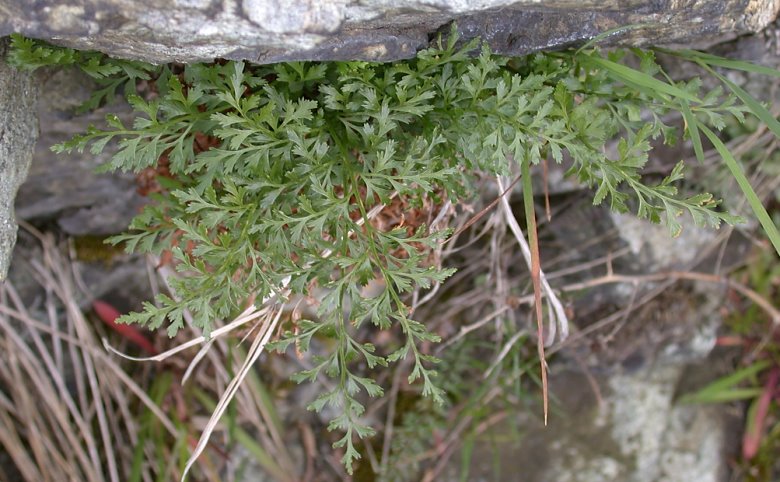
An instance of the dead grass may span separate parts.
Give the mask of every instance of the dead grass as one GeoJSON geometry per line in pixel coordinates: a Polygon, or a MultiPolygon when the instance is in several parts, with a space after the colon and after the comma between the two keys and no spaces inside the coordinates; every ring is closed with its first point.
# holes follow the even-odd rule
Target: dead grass
{"type": "MultiPolygon", "coordinates": [[[[258,332],[247,354],[238,341],[215,337],[206,345],[212,348],[193,358],[193,350],[180,350],[162,364],[139,363],[122,359],[104,348],[106,332],[78,308],[77,300],[90,295],[80,292],[78,271],[51,237],[27,227],[41,245],[41,258],[29,260],[33,276],[47,294],[43,313],[31,313],[10,281],[0,286],[0,441],[14,467],[0,473],[1,480],[55,481],[66,480],[88,481],[173,480],[181,478],[187,457],[202,433],[211,431],[210,442],[201,441],[202,456],[193,465],[191,480],[227,481],[246,467],[261,467],[277,481],[301,480],[303,466],[288,450],[289,443],[269,397],[257,375],[247,370],[257,358],[261,333],[266,341],[269,331],[258,332]],[[223,396],[229,388],[236,407],[222,423],[210,418],[219,402],[226,406],[223,396]],[[159,384],[166,373],[180,373],[192,358],[193,362],[182,380],[171,379],[166,391],[159,384]],[[243,366],[237,377],[230,370],[243,366]]],[[[244,318],[245,323],[259,319],[278,320],[279,311],[269,309],[244,318]]],[[[199,334],[190,329],[188,336],[197,338],[199,334]]],[[[173,343],[162,339],[158,343],[173,343]]]]}

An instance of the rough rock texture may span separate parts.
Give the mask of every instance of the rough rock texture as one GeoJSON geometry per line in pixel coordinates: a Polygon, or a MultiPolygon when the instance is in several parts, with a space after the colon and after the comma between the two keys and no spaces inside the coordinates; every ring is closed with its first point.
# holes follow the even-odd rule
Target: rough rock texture
{"type": "Polygon", "coordinates": [[[679,269],[687,267],[689,263],[694,262],[701,254],[700,250],[710,242],[714,241],[718,234],[717,230],[697,226],[687,218],[682,219],[683,230],[678,238],[672,238],[666,226],[650,223],[631,214],[617,213],[610,212],[610,215],[619,234],[627,243],[634,258],[640,257],[643,266],[653,266],[656,270],[667,269],[679,269]]]}
{"type": "Polygon", "coordinates": [[[12,249],[16,241],[17,228],[14,216],[14,198],[20,184],[24,181],[32,159],[33,150],[38,134],[38,128],[35,110],[37,91],[32,74],[25,72],[19,72],[5,64],[4,59],[8,44],[0,39],[0,282],[6,278],[12,249]]]}
{"type": "MultiPolygon", "coordinates": [[[[552,363],[550,384],[554,407],[548,427],[543,427],[538,415],[517,412],[513,421],[499,424],[476,442],[469,480],[526,480],[540,482],[591,482],[614,481],[637,482],[724,482],[728,480],[728,460],[734,455],[739,428],[739,414],[726,405],[686,405],[676,402],[681,394],[693,391],[724,372],[729,366],[722,354],[710,355],[721,318],[718,311],[721,288],[711,287],[700,296],[684,290],[664,294],[640,312],[633,313],[617,336],[600,351],[578,357],[576,362],[552,363]],[[523,434],[522,438],[513,437],[509,423],[516,423],[523,434]],[[502,477],[493,476],[499,464],[502,477]],[[495,440],[505,441],[495,446],[495,440]]],[[[454,460],[449,480],[456,480],[460,462],[454,460]]],[[[590,344],[600,345],[596,336],[590,344]]]]}
{"type": "Polygon", "coordinates": [[[89,97],[92,86],[90,79],[75,69],[64,69],[50,72],[48,78],[42,78],[40,100],[37,109],[41,127],[41,136],[35,148],[33,162],[26,181],[19,189],[16,202],[16,213],[18,217],[37,224],[54,220],[65,233],[73,236],[117,234],[125,230],[143,203],[143,199],[136,193],[134,175],[130,173],[97,173],[96,168],[109,160],[117,147],[113,144],[109,145],[105,151],[97,156],[89,152],[65,154],[55,154],[49,149],[52,145],[63,142],[84,131],[89,124],[101,125],[106,114],[110,112],[118,115],[126,122],[131,123],[131,110],[124,102],[118,102],[82,115],[74,114],[75,108],[89,97]]]}
{"type": "Polygon", "coordinates": [[[263,63],[295,59],[333,60],[359,59],[384,61],[412,57],[416,51],[428,45],[431,35],[455,20],[466,37],[481,36],[499,53],[519,55],[542,49],[558,48],[589,39],[600,33],[620,26],[644,24],[639,28],[616,34],[609,41],[636,45],[681,43],[700,44],[734,34],[758,31],[774,19],[780,6],[780,0],[481,0],[477,1],[459,0],[157,0],[31,0],[11,0],[0,0],[0,36],[15,32],[77,48],[99,50],[115,56],[148,60],[154,62],[211,60],[215,57],[250,60],[263,63]]]}

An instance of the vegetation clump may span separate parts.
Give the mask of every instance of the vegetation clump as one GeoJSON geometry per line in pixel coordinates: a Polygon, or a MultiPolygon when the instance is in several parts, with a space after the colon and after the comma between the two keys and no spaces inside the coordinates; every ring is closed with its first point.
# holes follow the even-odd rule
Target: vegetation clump
{"type": "MultiPolygon", "coordinates": [[[[673,237],[681,232],[680,216],[687,213],[699,225],[714,227],[739,220],[719,209],[719,202],[709,193],[686,195],[677,190],[685,167],[680,161],[659,183],[648,183],[641,175],[655,143],[673,144],[687,138],[702,157],[702,134],[721,154],[761,219],[765,214],[736,162],[715,133],[730,115],[742,122],[746,114],[755,115],[780,135],[780,126],[762,106],[713,69],[722,67],[750,70],[756,67],[691,51],[665,52],[695,62],[719,77],[732,94],[717,89],[703,93],[700,79],[675,82],[659,67],[653,50],[601,50],[593,46],[510,59],[494,55],[477,40],[461,44],[456,29],[412,60],[390,63],[343,62],[258,65],[227,60],[206,64],[156,66],[54,47],[15,36],[13,58],[17,66],[77,65],[102,85],[86,107],[92,109],[121,89],[137,114],[131,126],[109,114],[104,128],[90,127],[86,133],[53,148],[57,153],[88,149],[97,155],[112,139],[120,146],[104,169],[142,172],[153,184],[148,193],[154,200],[113,243],[123,243],[128,251],[171,257],[180,275],[172,280],[171,291],[119,321],[166,329],[171,337],[184,326],[185,313],[192,313],[194,324],[208,332],[215,318],[233,318],[249,304],[325,292],[318,302],[316,319],[297,321],[273,346],[282,352],[292,344],[305,353],[314,337],[332,338],[332,350],[294,378],[299,382],[328,376],[335,382],[309,406],[312,410],[339,409],[329,428],[345,433],[335,445],[343,448],[347,468],[360,456],[354,442],[375,432],[362,419],[365,396],[380,397],[384,389],[373,379],[356,373],[359,363],[371,368],[411,359],[409,382],[421,381],[423,395],[441,402],[445,394],[435,381],[435,359],[423,347],[440,338],[412,315],[408,294],[444,281],[454,271],[442,267],[436,252],[451,233],[446,224],[448,207],[475,196],[476,182],[481,176],[515,176],[521,171],[527,209],[531,202],[530,168],[548,161],[567,164],[569,175],[594,189],[594,203],[667,225],[673,237]],[[405,341],[397,346],[376,346],[355,337],[357,327],[369,323],[381,330],[400,329],[405,341]],[[383,209],[394,205],[410,215],[378,220],[383,209]],[[685,121],[684,133],[669,123],[669,113],[679,113],[685,121]],[[385,287],[379,293],[365,294],[376,279],[385,287]],[[614,153],[605,147],[614,138],[620,138],[614,153]],[[626,67],[625,58],[634,56],[636,68],[626,67]]],[[[772,222],[764,227],[777,248],[780,238],[772,222]]],[[[527,234],[534,245],[533,209],[531,205],[527,234]]]]}

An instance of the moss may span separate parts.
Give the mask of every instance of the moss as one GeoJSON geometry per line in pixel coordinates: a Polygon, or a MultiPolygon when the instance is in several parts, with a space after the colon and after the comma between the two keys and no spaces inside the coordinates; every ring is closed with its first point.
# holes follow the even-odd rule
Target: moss
{"type": "Polygon", "coordinates": [[[73,243],[76,259],[86,262],[101,262],[108,266],[112,265],[116,258],[123,256],[124,252],[123,248],[106,243],[107,236],[89,235],[74,237],[73,243]]]}

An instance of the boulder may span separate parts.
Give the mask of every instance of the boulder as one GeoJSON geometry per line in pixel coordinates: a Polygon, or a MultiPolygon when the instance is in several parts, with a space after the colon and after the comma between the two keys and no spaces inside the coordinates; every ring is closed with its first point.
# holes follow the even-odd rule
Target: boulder
{"type": "Polygon", "coordinates": [[[37,87],[32,75],[28,72],[20,72],[7,65],[4,60],[8,46],[5,40],[0,39],[0,281],[5,280],[10,262],[10,255],[16,241],[17,227],[14,215],[14,199],[19,187],[25,180],[33,155],[33,151],[38,135],[38,126],[36,113],[37,87]]]}
{"type": "Polygon", "coordinates": [[[19,188],[16,199],[16,217],[35,224],[54,223],[65,233],[72,236],[105,236],[123,232],[143,205],[144,200],[136,191],[135,175],[131,173],[98,173],[97,168],[108,161],[118,148],[113,142],[98,156],[87,151],[58,154],[51,151],[51,146],[68,140],[85,131],[90,124],[101,126],[107,113],[113,113],[130,125],[133,117],[130,107],[119,99],[86,114],[75,114],[76,107],[88,99],[95,86],[90,78],[77,69],[48,69],[39,76],[40,92],[37,113],[41,128],[41,134],[33,154],[33,161],[24,184],[19,188]]]}
{"type": "Polygon", "coordinates": [[[611,35],[609,42],[635,45],[658,44],[702,45],[727,36],[761,30],[777,16],[780,0],[545,0],[404,0],[386,1],[300,0],[37,0],[31,9],[28,0],[0,0],[0,36],[15,32],[82,50],[98,50],[115,57],[138,59],[156,63],[210,61],[216,57],[266,63],[290,60],[364,60],[387,61],[413,57],[416,51],[426,46],[437,31],[448,31],[449,23],[456,22],[466,38],[480,36],[497,52],[508,55],[520,55],[544,49],[560,48],[583,42],[605,31],[627,25],[642,26],[611,35]]]}

